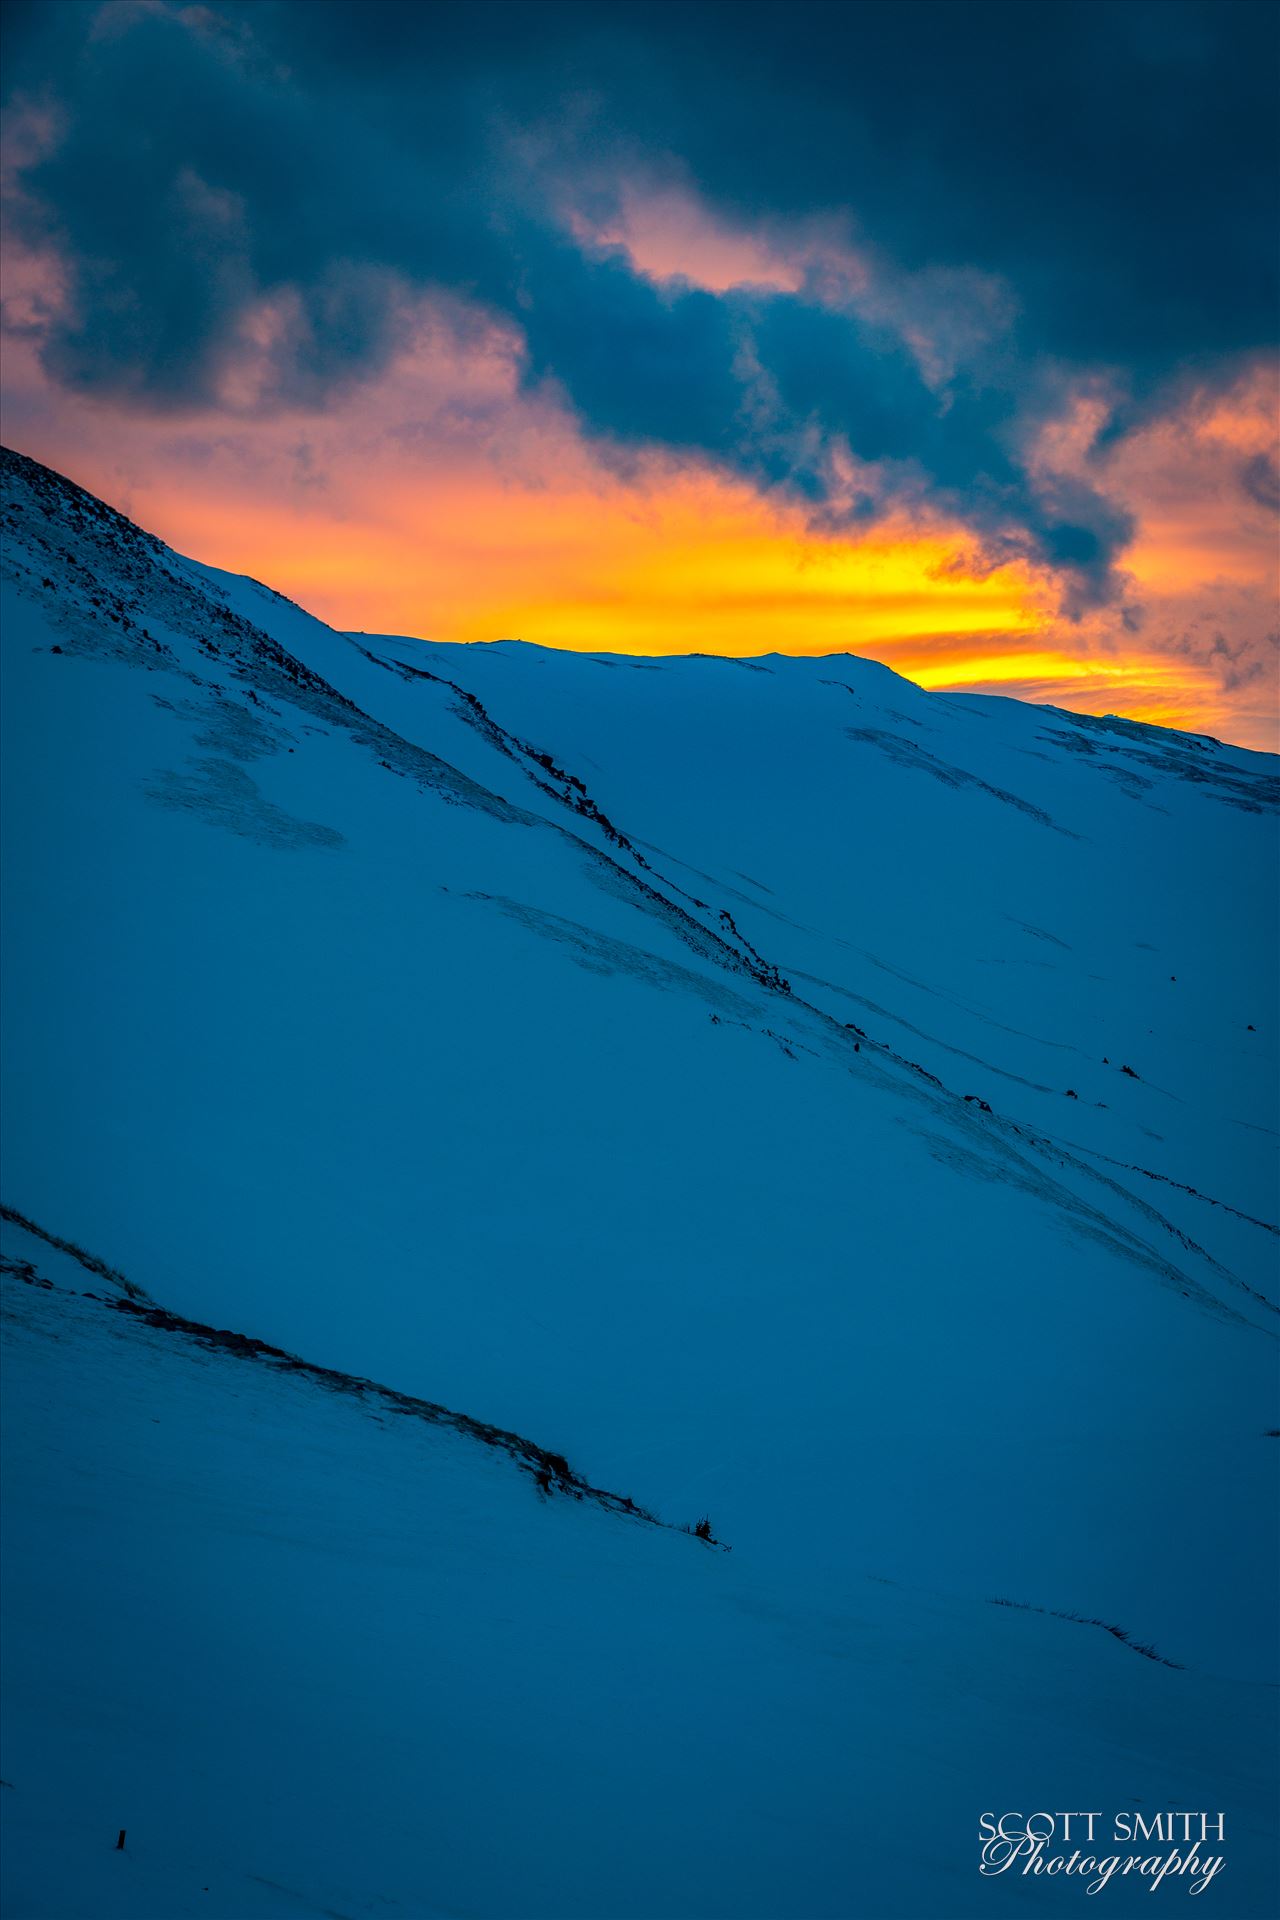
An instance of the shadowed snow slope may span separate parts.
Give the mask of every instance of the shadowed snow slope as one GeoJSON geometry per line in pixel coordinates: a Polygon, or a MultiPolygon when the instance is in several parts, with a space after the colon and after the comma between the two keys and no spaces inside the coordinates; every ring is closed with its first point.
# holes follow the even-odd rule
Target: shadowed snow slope
{"type": "MultiPolygon", "coordinates": [[[[978,1814],[1012,1807],[1224,1810],[1226,1867],[1206,1897],[1235,1920],[1270,1911],[1274,1569],[1276,1260],[1275,761],[1198,738],[1002,701],[931,695],[858,657],[647,660],[338,635],[264,587],[184,560],[58,476],[4,456],[4,1186],[8,1297],[6,1875],[19,1916],[482,1915],[498,1920],[878,1920],[1068,1913],[1086,1897],[1078,1880],[978,1877],[978,1814]],[[626,1498],[677,1527],[708,1513],[729,1554],[625,1511],[626,1498]],[[610,1506],[537,1465],[559,1457],[610,1506]],[[396,1396],[454,1411],[443,1423],[412,1416],[396,1396]],[[130,1307],[120,1274],[167,1312],[130,1307]]],[[[1098,1896],[1115,1912],[1150,1912],[1149,1882],[1123,1881],[1098,1896]]]]}

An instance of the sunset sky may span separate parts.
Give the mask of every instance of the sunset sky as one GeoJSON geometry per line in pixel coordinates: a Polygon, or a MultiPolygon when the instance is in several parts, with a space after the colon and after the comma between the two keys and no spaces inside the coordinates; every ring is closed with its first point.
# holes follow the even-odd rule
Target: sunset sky
{"type": "Polygon", "coordinates": [[[462,641],[512,635],[558,647],[645,652],[863,652],[932,687],[977,689],[1163,721],[1260,748],[1277,743],[1276,11],[1254,4],[749,4],[382,4],[324,0],[182,5],[159,0],[10,2],[5,11],[3,432],[5,441],[71,475],[192,556],[263,578],[338,626],[462,641]]]}

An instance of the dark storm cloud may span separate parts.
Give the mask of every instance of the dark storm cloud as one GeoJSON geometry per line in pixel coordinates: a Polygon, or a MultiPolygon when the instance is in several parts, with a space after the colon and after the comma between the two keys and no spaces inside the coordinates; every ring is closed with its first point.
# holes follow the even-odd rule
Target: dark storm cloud
{"type": "Polygon", "coordinates": [[[1273,512],[1280,512],[1280,470],[1274,457],[1258,453],[1243,463],[1240,472],[1240,482],[1247,495],[1258,504],[1273,512]]]}
{"type": "Polygon", "coordinates": [[[122,0],[106,8],[61,1],[8,9],[6,70],[13,94],[58,110],[62,139],[23,173],[13,220],[29,242],[54,242],[73,272],[74,301],[45,337],[45,366],[65,385],[159,407],[209,402],[242,345],[241,327],[255,300],[285,294],[261,401],[318,404],[338,385],[382,366],[400,339],[405,290],[444,289],[515,321],[526,343],[525,380],[554,380],[602,443],[704,453],[833,515],[867,510],[835,477],[839,443],[975,527],[1061,569],[1076,607],[1104,594],[1127,521],[1087,488],[1033,485],[1018,457],[1029,419],[1046,406],[1046,365],[1101,366],[1121,375],[1133,403],[1186,362],[1238,357],[1275,336],[1274,161],[1270,92],[1275,18],[1266,6],[957,5],[427,6],[287,0],[186,8],[122,0]],[[973,267],[1007,281],[1020,317],[998,352],[978,348],[938,391],[897,332],[801,296],[654,286],[618,256],[585,251],[568,240],[550,202],[567,181],[604,202],[619,179],[678,175],[725,215],[794,223],[839,211],[901,272],[973,267]]]}
{"type": "Polygon", "coordinates": [[[1276,10],[1263,0],[1065,0],[971,4],[927,0],[697,0],[682,6],[615,0],[605,4],[440,8],[380,0],[353,7],[302,2],[268,9],[298,71],[317,86],[357,84],[412,109],[422,75],[446,68],[474,98],[488,87],[519,118],[534,119],[565,96],[598,104],[577,126],[586,158],[611,145],[639,156],[676,155],[715,202],[746,215],[803,216],[818,208],[846,208],[902,265],[975,264],[1009,277],[1032,321],[1036,344],[1054,352],[1157,369],[1170,359],[1249,348],[1275,339],[1277,312],[1276,10]]]}

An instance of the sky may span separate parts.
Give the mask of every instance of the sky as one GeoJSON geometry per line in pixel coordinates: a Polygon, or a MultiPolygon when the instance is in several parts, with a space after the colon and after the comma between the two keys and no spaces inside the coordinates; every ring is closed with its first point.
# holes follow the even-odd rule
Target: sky
{"type": "Polygon", "coordinates": [[[340,628],[643,653],[863,652],[932,687],[987,691],[1163,722],[1274,750],[1277,698],[1277,10],[1230,0],[985,4],[470,0],[468,6],[325,0],[184,5],[157,0],[9,0],[3,14],[3,438],[70,475],[191,556],[263,579],[340,628]]]}

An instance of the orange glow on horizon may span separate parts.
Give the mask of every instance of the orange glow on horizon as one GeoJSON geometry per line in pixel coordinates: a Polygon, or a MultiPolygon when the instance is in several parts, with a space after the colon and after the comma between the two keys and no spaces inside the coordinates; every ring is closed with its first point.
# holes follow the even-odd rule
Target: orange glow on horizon
{"type": "Polygon", "coordinates": [[[135,484],[124,499],[110,477],[79,464],[81,478],[185,554],[271,584],[338,629],[396,633],[458,644],[509,637],[572,651],[665,654],[855,653],[876,659],[929,690],[993,693],[1099,714],[1113,712],[1262,747],[1274,744],[1267,721],[1246,722],[1207,670],[1130,643],[1121,656],[1054,622],[1047,584],[1021,565],[985,574],[964,569],[973,544],[961,531],[879,527],[856,543],[815,534],[750,493],[707,480],[677,480],[661,491],[524,492],[472,482],[365,497],[362,512],[317,513],[317,505],[135,484]]]}
{"type": "Polygon", "coordinates": [[[912,659],[922,667],[958,641],[1032,636],[1041,623],[1044,588],[1026,569],[966,570],[974,545],[960,530],[883,525],[855,541],[812,533],[796,511],[777,507],[742,487],[703,475],[669,477],[659,486],[509,494],[478,483],[453,485],[442,495],[387,495],[367,518],[317,525],[311,511],[274,511],[270,503],[133,497],[133,511],[180,550],[268,580],[337,628],[400,633],[456,643],[512,637],[565,650],[643,654],[873,651],[917,643],[912,659]]]}
{"type": "MultiPolygon", "coordinates": [[[[76,479],[187,555],[275,586],[335,627],[462,642],[510,637],[581,652],[865,654],[929,689],[995,693],[1097,713],[1116,712],[1274,751],[1277,707],[1264,636],[1274,621],[1274,535],[1266,521],[1241,508],[1223,475],[1267,441],[1266,412],[1250,397],[1157,424],[1129,444],[1107,480],[1138,515],[1138,536],[1122,560],[1142,613],[1133,631],[1108,607],[1072,625],[1056,614],[1056,582],[1023,562],[988,571],[965,529],[904,511],[850,535],[815,530],[800,508],[705,468],[646,458],[616,469],[583,438],[552,396],[521,394],[507,341],[495,334],[468,358],[427,331],[419,347],[376,386],[355,392],[325,415],[168,420],[85,406],[61,408],[18,342],[10,349],[7,439],[76,479]],[[479,433],[455,431],[453,415],[472,408],[479,433]]],[[[1059,472],[1077,457],[1066,434],[1050,451],[1059,472]]]]}
{"type": "Polygon", "coordinates": [[[511,637],[568,651],[667,654],[857,653],[880,661],[928,690],[998,694],[1090,713],[1113,713],[1262,747],[1271,745],[1264,725],[1251,732],[1208,670],[1131,644],[1121,658],[1098,644],[1076,652],[1048,615],[1045,585],[1024,568],[1007,567],[985,577],[957,569],[970,544],[964,535],[881,531],[852,546],[779,524],[750,496],[731,502],[681,487],[659,499],[536,496],[506,502],[466,490],[423,517],[416,539],[397,522],[351,525],[342,540],[327,526],[322,540],[306,514],[284,519],[232,509],[187,511],[160,529],[177,547],[269,581],[339,629],[403,633],[457,644],[511,637]]]}

